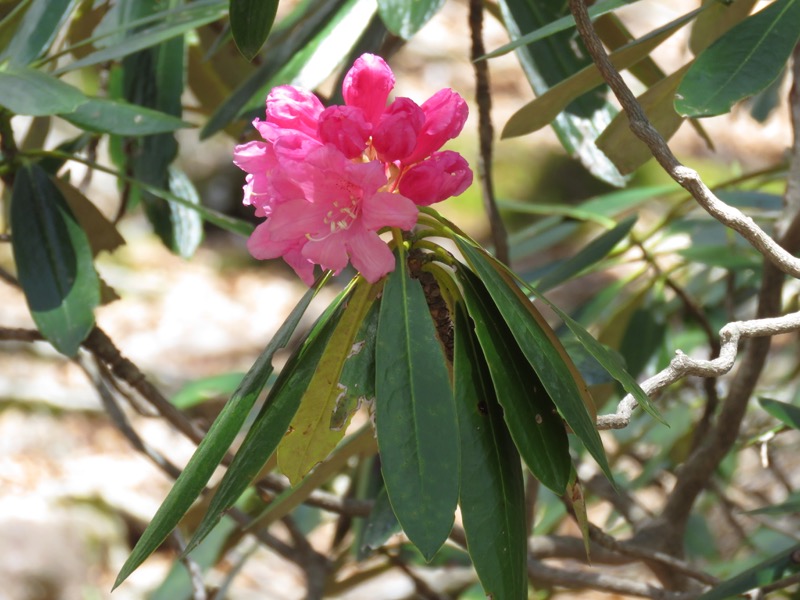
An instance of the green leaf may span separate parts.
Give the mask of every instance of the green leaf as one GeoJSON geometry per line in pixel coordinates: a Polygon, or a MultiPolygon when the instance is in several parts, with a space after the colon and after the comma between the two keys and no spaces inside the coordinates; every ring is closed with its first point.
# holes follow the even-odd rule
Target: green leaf
{"type": "Polygon", "coordinates": [[[0,71],[0,87],[3,91],[0,95],[0,105],[17,115],[42,116],[73,112],[82,104],[88,100],[78,89],[55,78],[43,72],[26,67],[0,71]]]}
{"type": "Polygon", "coordinates": [[[447,366],[421,286],[408,275],[404,252],[400,252],[397,267],[388,277],[381,302],[376,348],[376,396],[375,417],[382,472],[388,495],[395,513],[408,537],[429,561],[445,541],[452,528],[458,496],[458,475],[459,455],[457,421],[447,366]]]}
{"type": "Polygon", "coordinates": [[[445,0],[378,0],[378,11],[385,25],[390,32],[406,40],[410,38],[429,21],[432,16],[443,6],[445,0]]]}
{"type": "Polygon", "coordinates": [[[461,238],[455,237],[456,244],[475,272],[483,282],[528,361],[536,372],[544,388],[561,415],[609,478],[613,479],[590,409],[593,405],[585,385],[576,368],[551,329],[510,277],[482,252],[461,238]]]}
{"type": "Polygon", "coordinates": [[[275,0],[230,0],[229,9],[229,15],[232,34],[237,47],[242,55],[249,61],[256,56],[266,40],[274,22],[279,2],[275,0]]]}
{"type": "Polygon", "coordinates": [[[230,372],[201,378],[187,383],[171,396],[170,402],[179,409],[185,410],[202,404],[212,399],[226,397],[234,393],[241,383],[246,373],[230,372]]]}
{"type": "Polygon", "coordinates": [[[377,549],[383,546],[391,536],[401,531],[400,525],[392,509],[385,487],[382,485],[375,498],[374,503],[366,522],[358,549],[359,554],[358,559],[362,560],[368,556],[367,551],[377,549]]]}
{"type": "Polygon", "coordinates": [[[302,395],[313,375],[341,315],[344,300],[350,288],[337,297],[318,319],[302,345],[294,354],[281,372],[236,454],[219,484],[203,519],[187,545],[185,553],[189,552],[211,532],[225,512],[234,505],[266,463],[277,447],[297,409],[302,395]]]}
{"type": "Polygon", "coordinates": [[[110,45],[62,67],[54,71],[58,74],[93,65],[119,60],[142,50],[156,46],[223,17],[226,10],[226,3],[222,0],[210,0],[191,3],[181,10],[170,9],[151,13],[141,20],[157,23],[147,28],[140,28],[132,35],[126,35],[121,41],[113,38],[120,33],[130,34],[140,20],[121,21],[119,26],[106,33],[106,37],[110,38],[110,45]]]}
{"type": "MultiPolygon", "coordinates": [[[[795,515],[800,514],[800,492],[795,492],[788,497],[784,502],[779,503],[753,510],[747,511],[743,514],[754,515],[762,514],[771,515],[795,515]]],[[[800,429],[800,421],[798,421],[799,425],[795,428],[800,429]]]]}
{"type": "MultiPolygon", "coordinates": [[[[624,186],[625,180],[605,155],[596,148],[593,141],[618,111],[607,101],[605,88],[578,98],[583,93],[602,84],[602,79],[572,98],[573,102],[562,105],[548,120],[565,149],[572,155],[578,157],[586,168],[596,177],[618,187],[624,186]]],[[[517,49],[517,54],[524,72],[534,92],[539,96],[546,95],[548,90],[592,64],[581,44],[576,42],[570,32],[564,31],[517,49]]],[[[516,40],[526,33],[535,30],[567,12],[564,2],[560,0],[501,0],[500,5],[505,23],[511,39],[516,40]]]]}
{"type": "Polygon", "coordinates": [[[18,278],[37,328],[58,351],[68,356],[75,356],[82,342],[95,326],[94,309],[100,302],[100,284],[94,267],[92,250],[88,240],[60,191],[38,164],[28,164],[16,172],[11,200],[10,217],[13,248],[18,278]]]}
{"type": "MultiPolygon", "coordinates": [[[[173,252],[184,258],[191,258],[200,245],[204,237],[203,220],[199,212],[181,204],[170,203],[169,210],[172,229],[171,237],[173,252]]],[[[191,181],[183,171],[174,165],[170,165],[168,172],[169,176],[168,185],[171,192],[176,196],[182,198],[191,205],[199,205],[201,201],[199,194],[191,181]]]]}
{"type": "MultiPolygon", "coordinates": [[[[523,35],[513,41],[498,48],[488,53],[479,59],[485,59],[497,57],[508,53],[520,47],[546,38],[559,32],[576,27],[573,15],[567,15],[548,23],[529,33],[523,35]]],[[[615,10],[623,6],[639,1],[640,0],[601,0],[588,8],[589,17],[593,20],[602,15],[615,10]]]]}
{"type": "Polygon", "coordinates": [[[735,103],[764,89],[780,75],[800,36],[800,0],[777,0],[769,6],[746,19],[723,35],[699,55],[679,86],[675,103],[675,108],[679,114],[689,117],[706,117],[727,113],[735,103]]]}
{"type": "Polygon", "coordinates": [[[733,270],[750,269],[760,269],[763,263],[763,257],[754,249],[749,246],[734,245],[705,245],[703,246],[693,246],[676,251],[679,255],[692,262],[733,270]]]}
{"type": "Polygon", "coordinates": [[[790,428],[800,430],[800,407],[788,403],[766,398],[759,398],[759,402],[764,410],[772,416],[780,421],[790,428]]]}
{"type": "Polygon", "coordinates": [[[201,131],[201,139],[208,137],[224,128],[250,109],[263,110],[264,99],[271,88],[285,83],[312,89],[327,78],[357,41],[360,33],[367,26],[374,11],[374,0],[335,0],[326,2],[311,2],[302,17],[298,18],[295,26],[286,31],[274,31],[264,48],[265,61],[248,79],[244,81],[214,113],[201,131]]]}
{"type": "Polygon", "coordinates": [[[726,581],[716,586],[711,590],[699,596],[696,600],[726,600],[744,593],[778,581],[786,575],[800,571],[800,545],[796,545],[770,558],[726,581]]]}
{"type": "Polygon", "coordinates": [[[0,54],[0,65],[7,60],[10,67],[15,68],[26,66],[47,51],[74,8],[77,0],[32,0],[16,28],[14,36],[0,54]]]}
{"type": "Polygon", "coordinates": [[[540,378],[527,361],[509,328],[485,288],[471,271],[465,268],[458,271],[462,285],[467,308],[474,325],[475,333],[484,356],[484,362],[488,367],[496,398],[503,410],[504,419],[518,451],[535,477],[558,494],[562,494],[566,487],[571,467],[567,434],[563,423],[554,410],[553,402],[541,384],[540,378]]]}
{"type": "MultiPolygon", "coordinates": [[[[527,134],[537,130],[552,122],[565,107],[580,96],[604,82],[595,64],[591,64],[553,87],[517,111],[506,124],[502,133],[503,138],[513,137],[527,134]]],[[[610,58],[617,70],[622,71],[634,65],[649,55],[657,47],[702,11],[701,7],[643,36],[610,54],[610,58]]]]}
{"type": "Polygon", "coordinates": [[[732,27],[748,16],[758,0],[737,0],[729,2],[721,2],[717,0],[704,0],[704,3],[712,5],[698,17],[692,27],[689,43],[690,50],[696,56],[732,27]]]}
{"type": "Polygon", "coordinates": [[[76,126],[87,131],[102,133],[108,133],[127,136],[140,136],[174,131],[191,125],[177,117],[152,109],[116,100],[100,98],[90,98],[72,112],[58,115],[76,126]]]}
{"type": "Polygon", "coordinates": [[[303,297],[284,322],[248,372],[213,424],[184,469],[121,569],[114,586],[120,585],[146,558],[152,554],[175,527],[201,493],[243,425],[255,402],[273,370],[272,359],[275,353],[287,344],[313,298],[327,279],[322,277],[303,297]]]}
{"type": "Polygon", "coordinates": [[[62,179],[51,179],[63,196],[68,205],[87,237],[94,257],[103,251],[112,252],[119,247],[125,244],[125,240],[111,221],[80,191],[62,179]]]}
{"type": "Polygon", "coordinates": [[[472,331],[472,324],[460,305],[456,313],[454,361],[454,392],[458,414],[461,449],[460,504],[469,553],[487,596],[500,599],[523,600],[527,598],[526,560],[527,556],[523,477],[518,453],[503,420],[503,411],[497,401],[486,362],[472,331]]]}
{"type": "MultiPolygon", "coordinates": [[[[674,104],[675,93],[683,77],[690,66],[691,62],[664,78],[652,86],[637,98],[648,119],[665,140],[669,140],[679,128],[685,119],[675,111],[674,104]]],[[[609,157],[623,174],[630,174],[648,161],[653,156],[646,144],[633,134],[629,126],[629,119],[621,112],[613,120],[596,141],[597,146],[609,157]]]]}
{"type": "Polygon", "coordinates": [[[327,457],[344,436],[354,410],[344,410],[336,427],[332,427],[332,422],[349,392],[340,382],[344,365],[348,358],[365,344],[366,340],[355,340],[364,319],[382,288],[382,284],[371,284],[359,279],[316,370],[300,400],[300,407],[291,422],[289,431],[281,441],[277,451],[279,469],[295,486],[315,465],[327,457]]]}
{"type": "Polygon", "coordinates": [[[557,286],[583,271],[604,258],[620,241],[626,237],[637,220],[637,216],[633,215],[624,220],[611,230],[602,234],[568,259],[558,263],[533,285],[541,292],[544,292],[557,286]]]}

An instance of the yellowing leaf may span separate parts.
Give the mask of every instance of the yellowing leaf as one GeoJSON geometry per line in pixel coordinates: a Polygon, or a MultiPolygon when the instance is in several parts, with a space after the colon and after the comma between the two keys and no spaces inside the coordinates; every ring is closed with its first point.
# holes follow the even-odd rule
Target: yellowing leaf
{"type": "Polygon", "coordinates": [[[383,286],[381,282],[372,285],[362,281],[358,285],[334,331],[314,374],[300,402],[300,406],[291,423],[289,431],[279,445],[277,452],[279,469],[295,485],[318,463],[328,456],[343,437],[356,406],[343,419],[339,412],[339,405],[347,396],[347,390],[340,382],[343,367],[352,350],[359,345],[356,338],[364,318],[383,286]],[[338,416],[336,427],[332,427],[332,417],[338,416]]]}

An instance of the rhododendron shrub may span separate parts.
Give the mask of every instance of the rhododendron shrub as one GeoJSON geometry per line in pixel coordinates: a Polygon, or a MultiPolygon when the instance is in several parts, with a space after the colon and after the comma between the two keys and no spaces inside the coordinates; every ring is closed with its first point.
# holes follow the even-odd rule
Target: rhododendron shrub
{"type": "Polygon", "coordinates": [[[385,60],[369,53],[358,58],[344,79],[342,92],[345,104],[325,107],[313,93],[288,85],[274,88],[266,99],[266,120],[256,119],[253,124],[261,138],[235,147],[234,163],[247,172],[243,203],[254,206],[256,215],[266,217],[249,238],[248,247],[253,256],[262,260],[282,257],[309,286],[314,282],[314,264],[338,274],[350,263],[372,284],[394,269],[396,259],[378,233],[390,227],[409,231],[417,224],[418,206],[427,206],[462,193],[474,179],[466,160],[456,152],[440,148],[460,133],[469,113],[463,98],[451,89],[442,89],[421,105],[404,96],[388,101],[396,80],[385,60]]]}

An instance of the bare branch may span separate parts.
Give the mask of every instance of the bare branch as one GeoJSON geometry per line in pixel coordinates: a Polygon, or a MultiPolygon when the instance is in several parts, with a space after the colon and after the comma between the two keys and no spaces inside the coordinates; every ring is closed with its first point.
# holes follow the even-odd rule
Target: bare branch
{"type": "MultiPolygon", "coordinates": [[[[800,331],[800,311],[777,317],[733,322],[726,325],[720,330],[721,349],[719,357],[713,360],[701,360],[693,359],[679,350],[667,368],[643,382],[641,386],[645,393],[650,396],[684,377],[691,375],[703,377],[717,377],[727,373],[732,369],[738,350],[740,340],[748,338],[770,337],[780,334],[800,331]]],[[[627,394],[619,404],[614,414],[598,416],[597,423],[598,429],[618,429],[626,427],[637,404],[632,395],[627,394]]]]}
{"type": "Polygon", "coordinates": [[[528,576],[534,584],[541,583],[572,589],[583,589],[588,588],[599,591],[660,600],[690,600],[695,597],[696,593],[689,593],[669,592],[644,582],[631,580],[586,570],[556,568],[545,564],[529,557],[527,565],[528,576]]]}

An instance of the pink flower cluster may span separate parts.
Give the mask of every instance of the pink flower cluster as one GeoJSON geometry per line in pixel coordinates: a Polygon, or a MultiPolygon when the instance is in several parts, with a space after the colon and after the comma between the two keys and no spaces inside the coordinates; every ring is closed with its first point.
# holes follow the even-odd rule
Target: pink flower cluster
{"type": "Polygon", "coordinates": [[[343,83],[344,104],[325,108],[314,94],[290,85],[274,88],[266,99],[266,120],[255,119],[254,125],[263,139],[236,146],[233,162],[247,173],[243,203],[255,206],[256,215],[268,218],[255,229],[247,244],[252,256],[261,259],[282,257],[309,286],[314,282],[314,264],[338,273],[350,262],[370,282],[375,282],[394,269],[395,258],[377,233],[386,226],[409,230],[417,223],[418,205],[428,205],[462,193],[472,182],[473,175],[464,157],[453,151],[439,151],[443,144],[459,134],[469,113],[464,99],[450,89],[442,89],[420,106],[410,99],[401,97],[386,105],[396,79],[384,59],[367,53],[355,61],[343,83]]]}

